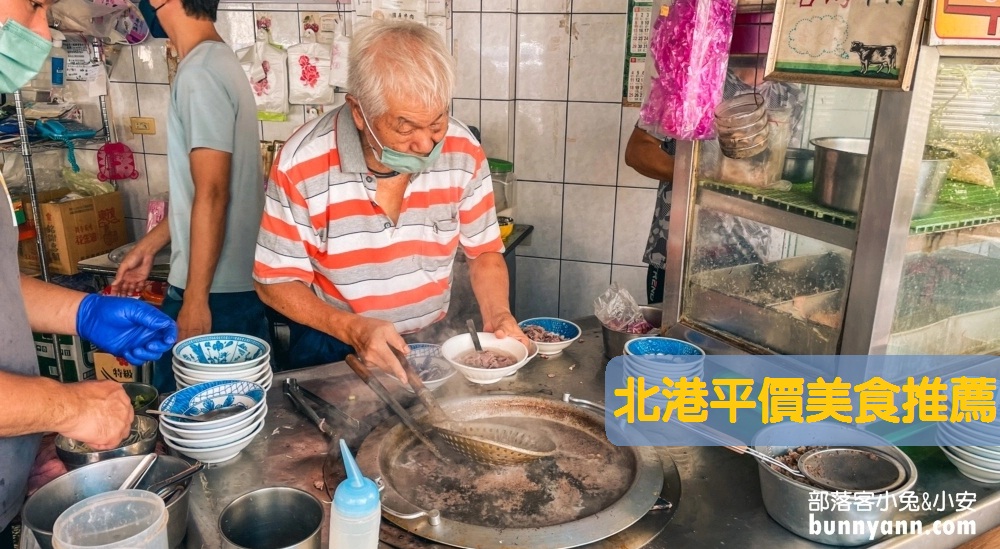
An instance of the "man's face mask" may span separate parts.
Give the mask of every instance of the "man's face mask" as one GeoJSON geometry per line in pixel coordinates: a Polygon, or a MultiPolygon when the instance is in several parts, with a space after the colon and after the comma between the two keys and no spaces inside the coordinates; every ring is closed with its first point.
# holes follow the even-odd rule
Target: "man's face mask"
{"type": "Polygon", "coordinates": [[[6,23],[0,28],[0,93],[11,93],[21,88],[37,75],[47,58],[52,46],[51,42],[12,19],[8,19],[6,23]]]}
{"type": "Polygon", "coordinates": [[[443,139],[436,144],[427,156],[419,156],[394,150],[383,145],[375,135],[368,121],[363,109],[359,104],[360,109],[367,129],[381,149],[380,153],[372,147],[373,152],[375,152],[379,162],[385,166],[399,173],[421,173],[427,170],[432,166],[439,156],[443,147],[443,139]]]}

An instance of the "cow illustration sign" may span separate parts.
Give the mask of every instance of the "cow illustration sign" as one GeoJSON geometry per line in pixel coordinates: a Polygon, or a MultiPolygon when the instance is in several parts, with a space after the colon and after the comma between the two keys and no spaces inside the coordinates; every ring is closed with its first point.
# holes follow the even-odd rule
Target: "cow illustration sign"
{"type": "Polygon", "coordinates": [[[927,0],[778,0],[767,60],[766,78],[770,80],[881,89],[909,89],[912,77],[927,0]]]}

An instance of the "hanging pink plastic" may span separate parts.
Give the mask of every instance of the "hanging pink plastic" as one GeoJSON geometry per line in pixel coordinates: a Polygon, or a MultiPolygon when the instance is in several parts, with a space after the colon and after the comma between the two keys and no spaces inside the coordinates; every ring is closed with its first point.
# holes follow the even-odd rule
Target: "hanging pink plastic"
{"type": "Polygon", "coordinates": [[[728,60],[728,53],[733,31],[736,0],[675,0],[667,15],[657,19],[652,30],[649,47],[658,74],[652,80],[648,96],[639,114],[644,125],[657,126],[664,136],[687,140],[714,139],[713,110],[722,99],[728,60]]]}
{"type": "Polygon", "coordinates": [[[104,144],[97,152],[98,172],[98,178],[102,181],[132,179],[136,179],[139,175],[136,169],[133,152],[127,145],[117,142],[104,144]]]}

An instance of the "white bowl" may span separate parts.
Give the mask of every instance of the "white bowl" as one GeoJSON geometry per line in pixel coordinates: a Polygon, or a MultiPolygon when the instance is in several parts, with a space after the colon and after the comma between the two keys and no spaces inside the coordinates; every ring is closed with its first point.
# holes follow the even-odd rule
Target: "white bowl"
{"type": "Polygon", "coordinates": [[[941,447],[961,459],[973,465],[999,472],[1000,472],[1000,458],[987,458],[968,451],[960,447],[941,447]]]}
{"type": "Polygon", "coordinates": [[[178,360],[172,360],[172,367],[175,372],[179,372],[190,378],[210,381],[220,379],[248,379],[258,377],[266,371],[270,370],[270,366],[269,362],[265,361],[260,364],[238,369],[219,371],[200,370],[188,367],[178,360]]]}
{"type": "Polygon", "coordinates": [[[184,435],[176,433],[167,426],[161,425],[160,430],[165,440],[169,440],[179,447],[189,449],[208,449],[226,446],[231,443],[241,440],[257,430],[264,421],[263,417],[240,429],[219,435],[213,438],[199,439],[188,439],[184,435]]]}
{"type": "Polygon", "coordinates": [[[186,339],[176,344],[173,350],[173,356],[186,365],[194,367],[205,366],[213,366],[217,369],[222,368],[237,368],[250,366],[269,356],[271,350],[269,345],[266,341],[249,335],[230,333],[216,333],[198,336],[186,339]]]}
{"type": "Polygon", "coordinates": [[[1000,471],[994,469],[990,469],[975,465],[959,457],[950,451],[949,447],[940,447],[948,459],[958,468],[961,473],[967,477],[977,481],[989,484],[993,484],[1000,483],[1000,471]]]}
{"type": "MultiPolygon", "coordinates": [[[[425,343],[412,343],[408,345],[410,352],[407,358],[411,365],[421,378],[425,387],[429,390],[433,391],[440,387],[457,373],[448,361],[443,357],[440,345],[425,343]],[[428,370],[433,365],[443,372],[437,377],[429,380],[426,374],[428,370]]],[[[400,384],[409,392],[414,392],[408,383],[403,384],[394,376],[390,376],[393,380],[400,384]]]]}
{"type": "Polygon", "coordinates": [[[479,332],[479,339],[484,350],[499,350],[513,355],[516,361],[513,365],[502,368],[490,369],[478,368],[467,366],[458,361],[459,357],[475,350],[471,336],[467,333],[457,335],[444,342],[441,347],[441,352],[451,365],[460,372],[471,382],[479,384],[490,384],[500,381],[503,377],[511,375],[525,365],[532,356],[525,345],[510,336],[499,340],[493,333],[479,332]]]}
{"type": "Polygon", "coordinates": [[[525,326],[534,325],[541,327],[547,331],[555,333],[565,338],[562,342],[534,342],[538,349],[538,354],[547,357],[553,357],[558,355],[580,337],[582,331],[578,325],[569,321],[552,317],[537,317],[521,321],[518,326],[523,330],[525,326]]]}
{"type": "Polygon", "coordinates": [[[248,445],[252,442],[256,435],[263,429],[264,424],[262,421],[253,432],[249,435],[240,440],[218,447],[206,449],[193,449],[180,446],[165,437],[164,441],[167,446],[186,456],[200,461],[207,464],[211,464],[224,462],[234,458],[248,445]]]}
{"type": "Polygon", "coordinates": [[[164,426],[172,432],[172,436],[186,440],[203,440],[216,438],[224,435],[244,428],[247,426],[265,418],[268,410],[266,405],[260,408],[253,414],[244,418],[239,422],[221,427],[200,430],[194,429],[188,429],[160,421],[161,432],[164,426]]]}
{"type": "Polygon", "coordinates": [[[266,393],[261,385],[248,381],[221,380],[201,383],[178,391],[170,395],[161,404],[158,410],[187,415],[198,415],[214,409],[236,405],[244,406],[248,409],[232,415],[208,421],[187,420],[163,416],[159,420],[173,426],[196,430],[205,430],[234,424],[252,414],[265,404],[266,393]]]}

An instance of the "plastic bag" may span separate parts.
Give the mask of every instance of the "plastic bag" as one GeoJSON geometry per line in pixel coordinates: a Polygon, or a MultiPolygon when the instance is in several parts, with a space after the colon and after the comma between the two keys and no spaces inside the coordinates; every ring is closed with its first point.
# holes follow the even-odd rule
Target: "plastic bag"
{"type": "Polygon", "coordinates": [[[288,48],[289,103],[302,105],[329,104],[333,103],[334,97],[334,92],[331,81],[331,53],[328,47],[315,42],[308,42],[295,45],[288,48]]]}
{"type": "Polygon", "coordinates": [[[287,55],[285,51],[265,41],[259,41],[249,48],[239,51],[241,65],[248,77],[253,91],[258,109],[258,119],[268,121],[287,121],[288,108],[288,79],[286,63],[287,55]]]}
{"type": "Polygon", "coordinates": [[[615,331],[636,334],[645,334],[657,329],[646,321],[642,315],[638,305],[629,292],[614,281],[611,286],[602,295],[595,299],[594,304],[595,316],[608,328],[615,331]]]}
{"type": "Polygon", "coordinates": [[[115,188],[109,183],[100,181],[96,175],[92,173],[81,171],[76,172],[67,167],[62,170],[62,176],[66,186],[74,192],[83,196],[95,196],[114,192],[115,188]]]}
{"type": "Polygon", "coordinates": [[[676,0],[667,14],[656,19],[650,39],[649,50],[655,63],[656,73],[651,80],[649,94],[639,113],[643,123],[659,126],[659,133],[668,137],[686,140],[715,138],[713,111],[722,98],[734,21],[736,0],[676,0]]]}

